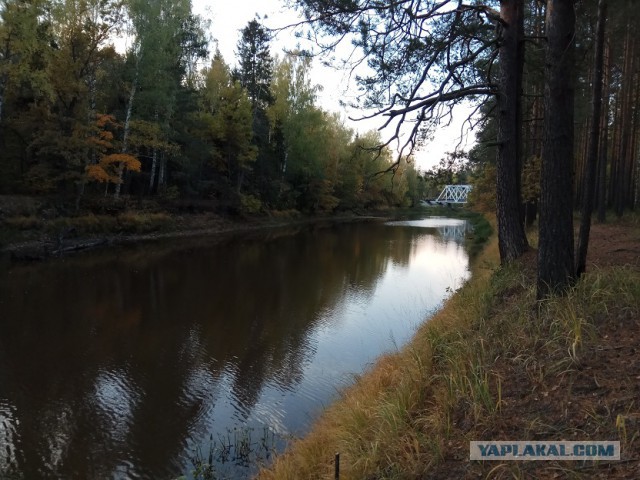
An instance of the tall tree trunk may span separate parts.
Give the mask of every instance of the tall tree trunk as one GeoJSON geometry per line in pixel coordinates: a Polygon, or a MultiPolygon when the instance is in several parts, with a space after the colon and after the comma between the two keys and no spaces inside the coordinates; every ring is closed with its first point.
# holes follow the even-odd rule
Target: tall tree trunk
{"type": "Polygon", "coordinates": [[[614,207],[617,216],[622,216],[627,202],[628,194],[627,184],[629,172],[629,165],[630,145],[632,125],[632,114],[633,106],[632,102],[633,94],[633,54],[634,34],[632,30],[631,20],[627,25],[627,32],[625,42],[623,67],[622,76],[622,87],[620,93],[621,100],[620,113],[620,122],[619,153],[616,186],[616,195],[614,207]]]}
{"type": "Polygon", "coordinates": [[[622,191],[623,193],[621,213],[626,209],[631,209],[633,201],[633,187],[634,165],[636,114],[635,116],[637,98],[636,91],[635,60],[636,40],[634,36],[631,41],[629,56],[630,56],[627,82],[628,86],[626,94],[625,119],[625,123],[623,129],[623,147],[622,156],[623,162],[622,191]]]}
{"type": "MultiPolygon", "coordinates": [[[[87,83],[89,92],[89,107],[87,111],[87,124],[90,125],[96,121],[97,85],[96,72],[96,68],[93,63],[89,72],[87,83]]],[[[84,194],[87,181],[86,174],[83,174],[82,177],[78,183],[78,187],[75,205],[76,212],[79,211],[81,201],[84,194]]],[[[89,165],[94,165],[98,161],[95,148],[91,148],[89,155],[88,162],[89,165]]]]}
{"type": "Polygon", "coordinates": [[[600,134],[599,128],[600,124],[602,101],[602,91],[604,48],[604,38],[607,7],[606,0],[599,0],[598,7],[598,18],[596,32],[596,38],[593,73],[591,120],[591,127],[589,135],[589,144],[584,179],[582,203],[582,214],[577,247],[576,271],[578,278],[586,269],[586,260],[590,233],[591,219],[595,194],[595,185],[598,156],[598,146],[600,134]]]}
{"type": "Polygon", "coordinates": [[[7,81],[7,77],[6,75],[2,75],[1,77],[0,75],[0,125],[2,122],[3,116],[3,112],[5,93],[5,86],[7,81]]]}
{"type": "MultiPolygon", "coordinates": [[[[149,185],[149,194],[152,194],[155,180],[155,176],[157,167],[157,149],[154,145],[152,155],[152,163],[150,172],[149,185]]],[[[154,114],[155,123],[158,124],[158,119],[159,115],[157,107],[154,114]]],[[[158,144],[157,143],[157,138],[154,138],[154,143],[158,144]]]]}
{"type": "Polygon", "coordinates": [[[546,22],[547,30],[547,47],[545,67],[545,128],[541,175],[537,293],[539,298],[543,298],[552,292],[559,292],[572,284],[575,275],[574,262],[572,182],[572,168],[574,133],[574,50],[575,16],[573,0],[548,0],[546,22]]]}
{"type": "MultiPolygon", "coordinates": [[[[128,139],[130,131],[130,126],[134,101],[138,85],[140,61],[141,61],[142,53],[141,51],[137,54],[134,78],[129,97],[124,126],[122,148],[121,153],[125,154],[128,153],[128,139]]],[[[117,170],[118,180],[115,187],[114,198],[119,198],[123,181],[124,164],[120,163],[117,170]]]]}
{"type": "Polygon", "coordinates": [[[612,100],[613,98],[612,123],[613,129],[611,135],[611,143],[610,168],[608,186],[607,207],[612,209],[615,204],[617,194],[617,190],[616,186],[618,166],[619,154],[620,120],[620,94],[619,89],[614,89],[612,100]]]}
{"type": "Polygon", "coordinates": [[[521,130],[522,119],[520,97],[522,81],[522,52],[524,0],[501,0],[501,18],[504,23],[502,43],[500,49],[500,77],[501,89],[498,99],[498,141],[497,166],[497,214],[500,257],[503,264],[517,258],[527,250],[528,246],[523,223],[521,201],[521,130]]]}
{"type": "MultiPolygon", "coordinates": [[[[592,127],[590,118],[586,117],[583,123],[579,128],[579,132],[578,151],[575,152],[574,159],[574,204],[577,210],[581,210],[582,206],[582,202],[581,201],[584,196],[584,185],[586,172],[586,168],[589,149],[589,134],[592,127]]],[[[584,101],[585,104],[588,100],[586,99],[579,99],[580,102],[584,101]]],[[[591,78],[589,78],[586,83],[591,84],[591,78]]]]}
{"type": "Polygon", "coordinates": [[[607,198],[606,194],[607,182],[608,136],[609,138],[609,115],[610,103],[609,99],[610,93],[611,71],[611,54],[608,42],[605,48],[606,65],[605,69],[603,102],[602,115],[601,136],[599,153],[598,194],[598,222],[603,223],[606,221],[607,198]]]}
{"type": "MultiPolygon", "coordinates": [[[[638,144],[638,130],[640,119],[640,113],[637,108],[634,113],[634,120],[633,143],[634,146],[632,160],[633,164],[632,183],[632,189],[631,208],[633,211],[637,207],[640,193],[639,189],[640,185],[640,147],[638,144]]],[[[636,97],[635,104],[640,106],[640,83],[640,76],[636,74],[636,97]]]]}
{"type": "MultiPolygon", "coordinates": [[[[531,116],[529,127],[525,131],[529,132],[529,139],[527,143],[526,158],[522,157],[526,169],[527,162],[536,162],[538,166],[541,155],[542,145],[544,108],[543,101],[543,77],[534,74],[535,68],[530,76],[532,86],[531,93],[533,100],[530,108],[531,116]]],[[[538,197],[530,184],[527,189],[529,193],[524,197],[525,205],[525,225],[528,229],[533,226],[537,217],[538,203],[538,197]]],[[[530,35],[536,38],[542,38],[543,34],[544,12],[544,5],[538,1],[534,3],[531,15],[533,18],[532,28],[530,35]]],[[[531,167],[536,168],[535,164],[531,163],[531,167]]],[[[533,179],[529,178],[529,182],[533,179]]]]}
{"type": "MultiPolygon", "coordinates": [[[[633,210],[635,205],[635,179],[637,174],[636,165],[638,147],[637,143],[638,135],[638,118],[639,114],[637,106],[640,104],[640,86],[638,83],[638,74],[634,72],[634,86],[632,123],[630,137],[630,146],[628,158],[629,167],[628,170],[627,189],[628,193],[627,198],[627,205],[629,209],[633,210]]],[[[634,71],[637,63],[634,58],[634,71]]],[[[637,46],[634,50],[637,50],[637,46]]]]}
{"type": "MultiPolygon", "coordinates": [[[[123,143],[121,152],[124,154],[128,152],[128,137],[130,129],[130,123],[132,114],[133,104],[137,87],[137,71],[136,74],[136,78],[133,83],[129,98],[125,120],[123,136],[123,143]]],[[[118,179],[118,183],[116,183],[114,197],[119,198],[123,181],[124,164],[120,163],[117,170],[118,179]]]]}
{"type": "Polygon", "coordinates": [[[161,152],[159,167],[158,180],[158,191],[163,191],[164,189],[165,184],[166,180],[166,157],[164,152],[161,152]]]}
{"type": "Polygon", "coordinates": [[[155,176],[157,167],[157,148],[153,146],[152,159],[152,163],[150,171],[149,186],[149,194],[153,194],[153,188],[155,180],[155,176]]]}

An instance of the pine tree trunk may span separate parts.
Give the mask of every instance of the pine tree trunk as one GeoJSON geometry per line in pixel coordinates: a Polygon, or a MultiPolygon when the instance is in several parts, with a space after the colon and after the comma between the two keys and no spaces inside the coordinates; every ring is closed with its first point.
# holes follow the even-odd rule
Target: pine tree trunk
{"type": "MultiPolygon", "coordinates": [[[[544,107],[542,99],[543,95],[543,89],[542,78],[533,77],[533,86],[531,91],[533,100],[531,107],[532,117],[528,128],[529,136],[526,159],[522,158],[524,162],[531,161],[540,161],[542,146],[544,107]]],[[[528,229],[533,226],[537,217],[538,205],[538,198],[530,196],[530,198],[525,198],[525,225],[528,229]]],[[[543,24],[544,16],[542,3],[536,3],[534,11],[532,14],[534,17],[531,35],[536,38],[541,38],[543,34],[543,24]]]]}
{"type": "Polygon", "coordinates": [[[8,80],[8,76],[5,74],[0,76],[0,124],[2,123],[3,117],[3,111],[5,95],[6,84],[8,80]]]}
{"type": "Polygon", "coordinates": [[[519,99],[522,81],[522,48],[524,0],[503,0],[501,4],[501,18],[504,23],[503,37],[500,49],[500,79],[501,89],[498,99],[498,141],[497,166],[497,214],[500,257],[503,264],[518,258],[527,250],[528,246],[523,224],[521,194],[521,127],[522,123],[521,106],[519,99]]]}
{"type": "Polygon", "coordinates": [[[602,115],[601,136],[599,153],[598,196],[598,222],[603,223],[606,221],[607,198],[606,194],[607,178],[607,161],[608,157],[609,117],[610,102],[609,100],[610,92],[611,70],[611,56],[608,42],[605,48],[606,65],[605,71],[602,115]]]}
{"type": "Polygon", "coordinates": [[[575,16],[573,0],[549,0],[547,4],[547,47],[545,67],[545,128],[541,175],[541,194],[539,220],[539,238],[537,292],[539,298],[544,298],[552,292],[561,292],[573,283],[575,273],[574,264],[572,181],[572,166],[574,134],[574,50],[575,16]]]}
{"type": "Polygon", "coordinates": [[[629,61],[627,73],[628,78],[626,78],[628,85],[626,96],[625,120],[625,124],[623,128],[623,150],[624,174],[622,178],[623,186],[622,213],[626,209],[630,209],[632,205],[633,195],[634,156],[635,146],[635,135],[634,135],[636,123],[635,107],[637,99],[636,91],[635,62],[636,41],[635,36],[631,39],[629,55],[629,61]]]}
{"type": "MultiPolygon", "coordinates": [[[[575,174],[574,183],[574,203],[577,209],[581,211],[582,205],[581,201],[584,195],[584,185],[589,147],[589,136],[592,126],[590,118],[585,118],[583,124],[579,129],[579,149],[576,153],[574,162],[575,162],[574,170],[575,174]]],[[[588,80],[589,85],[592,80],[588,80]]],[[[586,99],[583,100],[586,104],[586,99]]]]}
{"type": "Polygon", "coordinates": [[[620,143],[616,187],[617,191],[616,200],[614,206],[616,215],[620,217],[623,213],[628,199],[628,190],[627,186],[628,176],[631,172],[629,170],[629,162],[632,118],[633,72],[633,36],[631,22],[627,23],[627,33],[625,43],[622,79],[620,117],[621,122],[619,139],[620,143]]]}
{"type": "MultiPolygon", "coordinates": [[[[633,112],[632,117],[630,136],[630,145],[628,159],[628,164],[627,191],[626,206],[633,211],[635,203],[635,178],[637,173],[636,169],[637,147],[638,113],[637,105],[640,105],[640,85],[638,85],[638,75],[634,73],[634,88],[632,108],[633,112]]],[[[637,63],[634,57],[634,71],[637,63]]],[[[634,55],[637,50],[637,44],[634,49],[634,55]]]]}
{"type": "Polygon", "coordinates": [[[591,127],[589,135],[589,144],[584,173],[584,181],[582,203],[582,214],[577,247],[576,271],[578,278],[586,269],[586,260],[590,233],[591,219],[595,194],[595,185],[598,156],[598,146],[600,134],[599,128],[600,124],[602,101],[602,91],[604,48],[604,38],[607,6],[605,0],[599,0],[598,7],[598,18],[596,32],[596,39],[593,72],[591,127]]]}
{"type": "Polygon", "coordinates": [[[2,123],[2,119],[4,102],[5,82],[4,78],[0,78],[0,124],[2,123]]]}

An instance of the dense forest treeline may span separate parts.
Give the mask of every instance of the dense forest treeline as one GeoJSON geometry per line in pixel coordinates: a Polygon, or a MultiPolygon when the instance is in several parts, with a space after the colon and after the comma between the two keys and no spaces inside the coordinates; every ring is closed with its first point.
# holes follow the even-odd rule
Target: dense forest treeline
{"type": "Polygon", "coordinates": [[[254,19],[239,34],[235,69],[216,51],[210,51],[206,22],[192,12],[189,0],[3,0],[0,9],[0,194],[47,195],[81,207],[91,199],[159,197],[168,200],[196,199],[220,211],[248,213],[281,210],[322,213],[349,209],[412,205],[424,195],[424,181],[406,156],[394,170],[384,173],[396,159],[390,150],[375,148],[383,142],[375,132],[357,135],[336,115],[317,106],[318,87],[309,78],[311,59],[295,54],[273,55],[268,31],[254,19]],[[125,52],[118,52],[113,43],[127,34],[131,45],[125,52]]]}
{"type": "Polygon", "coordinates": [[[325,213],[341,210],[415,204],[420,198],[436,196],[443,183],[474,183],[475,202],[496,210],[501,261],[512,262],[529,249],[525,226],[537,222],[539,235],[538,263],[540,295],[570,286],[583,270],[593,209],[602,222],[610,208],[618,215],[637,206],[639,195],[638,107],[640,50],[635,36],[640,16],[633,0],[511,0],[463,1],[297,0],[289,3],[307,19],[298,27],[327,52],[341,42],[352,45],[352,62],[369,67],[355,75],[359,91],[355,104],[380,117],[391,139],[372,133],[356,135],[334,115],[317,106],[318,87],[309,80],[311,58],[302,52],[274,56],[270,50],[270,33],[255,19],[240,32],[234,68],[216,51],[210,52],[203,20],[192,13],[189,0],[34,0],[2,0],[0,34],[0,192],[54,195],[80,205],[86,200],[106,197],[111,203],[120,197],[202,200],[220,211],[251,213],[281,211],[325,213]],[[470,122],[480,125],[477,144],[468,155],[458,151],[423,176],[411,165],[411,153],[445,121],[462,101],[478,107],[470,122]],[[111,43],[128,33],[132,47],[120,54],[111,43]],[[574,246],[574,210],[582,211],[579,240],[574,246]],[[383,146],[395,140],[400,143],[400,155],[383,146]]]}

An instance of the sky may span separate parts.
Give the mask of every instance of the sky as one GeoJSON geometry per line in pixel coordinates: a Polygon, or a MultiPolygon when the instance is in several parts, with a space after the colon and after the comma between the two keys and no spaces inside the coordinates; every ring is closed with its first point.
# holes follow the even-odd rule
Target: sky
{"type": "MultiPolygon", "coordinates": [[[[246,26],[249,21],[259,16],[263,25],[272,29],[284,27],[300,21],[301,17],[293,10],[287,8],[282,0],[192,0],[193,12],[211,21],[210,32],[226,62],[234,66],[236,62],[236,47],[240,34],[240,30],[246,26]]],[[[360,116],[361,112],[346,109],[340,105],[340,101],[354,95],[355,87],[346,73],[325,67],[315,59],[311,77],[313,83],[321,85],[323,89],[318,96],[318,103],[324,110],[340,113],[346,124],[351,128],[361,133],[381,127],[384,119],[377,119],[358,122],[349,120],[349,117],[356,118],[360,116]]],[[[464,149],[473,144],[474,132],[460,138],[463,122],[470,110],[461,108],[455,114],[450,126],[441,128],[437,132],[434,139],[423,147],[415,156],[418,169],[426,170],[437,164],[447,151],[453,151],[460,143],[464,149]]],[[[271,46],[273,55],[281,55],[284,48],[293,49],[299,41],[289,29],[278,33],[272,41],[271,46]]],[[[383,140],[388,139],[391,134],[381,131],[383,140]]],[[[211,46],[211,51],[215,50],[215,46],[211,46]]]]}

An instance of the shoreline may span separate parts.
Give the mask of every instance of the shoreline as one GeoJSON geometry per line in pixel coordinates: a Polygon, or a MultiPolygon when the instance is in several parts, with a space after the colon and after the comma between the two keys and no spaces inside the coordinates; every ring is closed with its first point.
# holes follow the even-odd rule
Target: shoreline
{"type": "Polygon", "coordinates": [[[636,401],[640,396],[640,352],[637,348],[640,326],[640,221],[632,219],[624,224],[618,223],[593,225],[588,271],[567,295],[537,302],[535,292],[536,252],[533,248],[518,261],[500,268],[495,234],[472,265],[473,277],[446,302],[443,308],[421,325],[408,345],[398,352],[380,357],[376,363],[319,415],[308,434],[296,440],[256,477],[260,480],[334,479],[334,455],[340,454],[340,479],[389,478],[558,478],[558,471],[571,478],[636,478],[640,462],[640,411],[636,401]],[[575,462],[560,459],[541,462],[469,461],[470,441],[564,440],[621,442],[621,461],[575,462]]]}
{"type": "Polygon", "coordinates": [[[8,258],[12,262],[21,262],[44,261],[73,254],[77,252],[172,239],[236,235],[282,228],[374,221],[383,221],[401,216],[414,215],[426,215],[460,217],[474,221],[474,214],[464,209],[447,209],[439,207],[418,207],[413,209],[402,209],[338,214],[322,216],[265,216],[249,218],[237,218],[208,213],[202,214],[171,214],[167,212],[150,213],[140,212],[130,212],[129,216],[138,222],[121,226],[117,217],[88,215],[76,217],[58,217],[49,221],[42,221],[39,228],[28,228],[13,232],[15,237],[0,247],[0,256],[8,258]],[[108,221],[108,225],[103,233],[94,233],[86,230],[95,229],[99,221],[108,221]],[[160,218],[156,225],[146,223],[148,218],[160,218]]]}
{"type": "MultiPolygon", "coordinates": [[[[317,217],[274,221],[268,217],[241,221],[220,217],[213,218],[211,222],[202,222],[202,226],[188,228],[172,227],[144,233],[107,233],[103,235],[85,235],[57,238],[42,232],[41,239],[35,240],[15,241],[3,246],[0,250],[0,255],[10,256],[11,261],[21,262],[30,261],[44,261],[50,258],[56,258],[82,251],[92,250],[164,240],[240,234],[296,226],[301,226],[328,223],[333,224],[347,222],[370,221],[384,221],[387,217],[370,215],[364,216],[355,216],[317,217]]],[[[181,216],[181,220],[189,216],[181,216]]]]}

